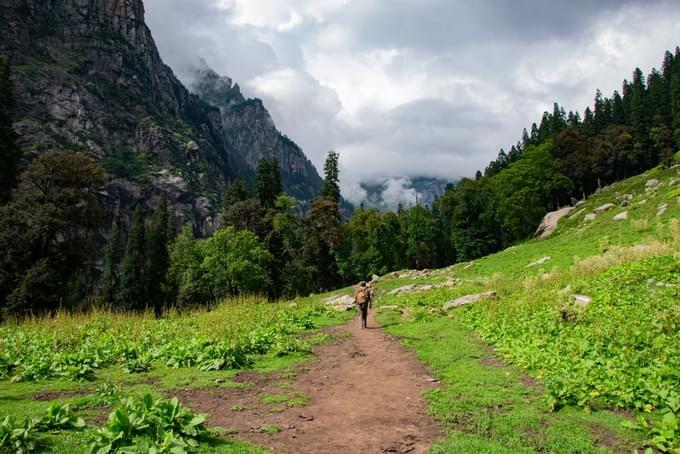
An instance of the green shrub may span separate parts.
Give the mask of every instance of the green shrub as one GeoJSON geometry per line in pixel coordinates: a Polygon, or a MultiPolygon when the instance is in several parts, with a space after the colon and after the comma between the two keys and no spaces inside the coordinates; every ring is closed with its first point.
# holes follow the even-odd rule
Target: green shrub
{"type": "Polygon", "coordinates": [[[116,452],[137,453],[155,452],[160,453],[175,453],[197,448],[200,440],[207,438],[209,433],[204,424],[207,415],[197,415],[181,405],[177,398],[153,400],[151,396],[147,394],[140,399],[130,398],[122,400],[120,406],[109,415],[108,422],[93,434],[93,442],[90,447],[90,453],[103,454],[116,452]]]}

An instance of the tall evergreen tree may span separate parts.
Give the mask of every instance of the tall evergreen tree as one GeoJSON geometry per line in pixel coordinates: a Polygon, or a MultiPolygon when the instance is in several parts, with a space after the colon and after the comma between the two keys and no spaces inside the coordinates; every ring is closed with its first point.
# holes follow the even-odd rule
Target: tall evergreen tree
{"type": "Polygon", "coordinates": [[[647,126],[647,114],[646,91],[642,71],[637,67],[633,74],[633,80],[631,88],[630,121],[630,125],[637,140],[639,143],[646,136],[647,126]]]}
{"type": "Polygon", "coordinates": [[[176,214],[174,210],[168,210],[167,233],[167,239],[168,245],[175,241],[178,232],[177,225],[177,218],[176,214]]]}
{"type": "Polygon", "coordinates": [[[146,281],[144,274],[146,266],[145,259],[145,241],[146,231],[144,223],[143,211],[141,206],[137,206],[133,213],[132,224],[128,235],[128,239],[122,266],[120,282],[120,289],[118,297],[118,306],[124,309],[133,310],[141,310],[147,307],[147,296],[145,287],[146,281]]]}
{"type": "Polygon", "coordinates": [[[339,154],[334,151],[330,151],[327,156],[324,165],[324,172],[325,176],[324,183],[321,194],[323,196],[332,198],[336,203],[340,202],[341,197],[339,185],[339,154]]]}
{"type": "Polygon", "coordinates": [[[13,121],[15,104],[9,64],[4,56],[0,56],[0,204],[6,203],[9,199],[11,191],[16,184],[16,180],[21,153],[20,149],[16,143],[17,136],[13,128],[13,121]]]}
{"type": "MultiPolygon", "coordinates": [[[[230,207],[234,204],[238,202],[244,201],[249,198],[249,192],[247,184],[242,180],[238,179],[230,183],[225,192],[223,201],[223,205],[224,211],[230,207]]],[[[266,169],[269,171],[269,168],[266,169]]]]}
{"type": "Polygon", "coordinates": [[[104,265],[99,295],[99,303],[105,305],[114,305],[119,289],[119,268],[122,252],[122,248],[118,224],[114,220],[108,234],[108,241],[103,251],[104,265]]]}
{"type": "Polygon", "coordinates": [[[625,111],[622,99],[618,91],[614,91],[611,103],[612,107],[611,122],[616,125],[625,125],[625,111]]]}
{"type": "Polygon", "coordinates": [[[166,280],[166,276],[169,265],[168,242],[168,220],[167,201],[164,195],[159,199],[146,236],[146,267],[144,275],[146,282],[146,291],[148,296],[148,300],[154,309],[155,314],[159,316],[166,301],[166,293],[167,289],[166,280]]]}
{"type": "Polygon", "coordinates": [[[257,174],[255,178],[255,190],[258,198],[262,206],[269,209],[274,207],[276,199],[283,191],[278,159],[275,156],[269,159],[262,158],[258,164],[257,174]]]}
{"type": "Polygon", "coordinates": [[[336,253],[341,243],[341,218],[336,201],[331,197],[322,196],[315,199],[305,217],[305,243],[303,249],[305,264],[315,271],[313,275],[317,290],[329,290],[337,286],[341,279],[338,267],[336,253]]]}

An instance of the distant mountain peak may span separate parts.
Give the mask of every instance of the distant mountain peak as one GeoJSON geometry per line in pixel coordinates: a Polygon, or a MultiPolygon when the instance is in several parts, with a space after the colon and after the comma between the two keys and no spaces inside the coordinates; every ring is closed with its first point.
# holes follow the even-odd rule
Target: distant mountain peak
{"type": "Polygon", "coordinates": [[[316,169],[297,144],[278,130],[271,116],[261,100],[257,98],[245,98],[240,91],[239,85],[227,76],[221,76],[211,68],[205,60],[201,59],[193,69],[191,89],[204,101],[220,110],[225,142],[244,162],[250,172],[254,172],[259,161],[264,158],[277,157],[281,167],[282,180],[285,191],[302,201],[309,201],[319,193],[322,185],[322,180],[316,169]]]}

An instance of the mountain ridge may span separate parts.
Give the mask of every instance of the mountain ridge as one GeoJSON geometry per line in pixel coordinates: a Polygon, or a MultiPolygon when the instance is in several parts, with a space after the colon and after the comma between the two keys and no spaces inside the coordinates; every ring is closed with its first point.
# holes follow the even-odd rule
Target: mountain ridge
{"type": "MultiPolygon", "coordinates": [[[[35,0],[9,0],[0,7],[0,16],[7,25],[0,30],[0,53],[7,55],[12,66],[17,108],[15,127],[20,136],[20,144],[29,159],[51,149],[66,149],[84,152],[96,158],[105,168],[110,177],[100,198],[109,211],[125,225],[129,225],[131,208],[141,202],[148,212],[162,194],[167,196],[169,205],[177,214],[179,223],[192,222],[200,233],[207,234],[218,228],[222,194],[229,183],[239,177],[251,178],[254,170],[232,145],[234,129],[226,132],[220,110],[189,91],[162,60],[151,33],[144,20],[144,6],[142,0],[70,0],[43,2],[35,0]]],[[[314,196],[320,186],[320,178],[314,170],[307,189],[306,174],[294,183],[298,195],[314,196]]],[[[236,123],[241,127],[248,127],[249,116],[236,123]]]]}

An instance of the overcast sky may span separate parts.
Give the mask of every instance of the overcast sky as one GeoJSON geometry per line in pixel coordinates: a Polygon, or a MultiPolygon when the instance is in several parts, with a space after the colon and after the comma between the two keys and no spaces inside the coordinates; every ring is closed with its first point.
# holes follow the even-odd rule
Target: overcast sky
{"type": "Polygon", "coordinates": [[[680,1],[538,0],[172,0],[145,0],[146,19],[163,57],[183,81],[189,82],[187,68],[203,57],[214,70],[237,81],[246,96],[262,98],[280,130],[297,142],[320,170],[327,150],[340,152],[343,195],[356,201],[362,194],[357,182],[399,177],[434,176],[449,179],[471,175],[495,157],[501,147],[508,148],[519,139],[522,129],[536,120],[557,101],[567,109],[582,110],[591,103],[597,87],[608,97],[638,65],[646,74],[661,63],[663,52],[680,44],[680,1]]]}

